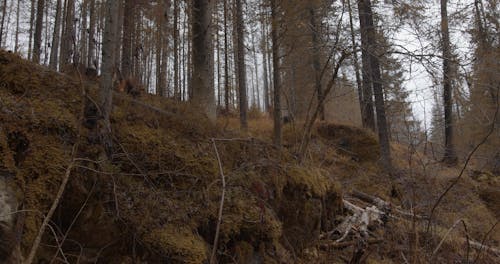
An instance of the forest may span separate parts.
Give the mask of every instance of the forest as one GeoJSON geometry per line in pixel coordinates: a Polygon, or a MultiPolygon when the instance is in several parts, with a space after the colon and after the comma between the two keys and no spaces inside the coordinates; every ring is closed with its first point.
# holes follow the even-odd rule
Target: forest
{"type": "Polygon", "coordinates": [[[65,263],[369,263],[468,263],[500,264],[500,2],[495,0],[33,0],[0,0],[0,264],[65,263]]]}

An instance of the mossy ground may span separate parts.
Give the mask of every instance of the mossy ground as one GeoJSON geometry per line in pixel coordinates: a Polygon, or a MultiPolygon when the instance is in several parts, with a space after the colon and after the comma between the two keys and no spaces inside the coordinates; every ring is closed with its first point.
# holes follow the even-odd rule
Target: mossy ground
{"type": "MultiPolygon", "coordinates": [[[[221,263],[250,263],[254,261],[268,263],[340,263],[351,254],[349,249],[331,251],[319,250],[319,233],[331,231],[343,218],[341,195],[355,189],[379,196],[404,208],[424,213],[457,172],[434,164],[423,157],[408,159],[410,150],[398,145],[393,145],[393,154],[398,173],[392,178],[382,173],[377,166],[379,152],[376,138],[365,130],[337,124],[319,123],[314,127],[310,148],[302,163],[297,160],[301,133],[301,124],[287,124],[284,128],[285,149],[278,150],[271,143],[272,122],[263,114],[252,114],[249,132],[239,132],[237,119],[231,116],[221,117],[215,126],[193,111],[191,105],[144,94],[138,100],[121,93],[115,96],[111,119],[113,134],[113,154],[110,159],[102,159],[103,151],[90,131],[81,127],[84,89],[94,101],[97,91],[96,83],[53,72],[25,61],[15,55],[0,51],[0,169],[15,175],[16,191],[26,213],[22,237],[24,250],[29,249],[40,226],[43,214],[50,207],[71,158],[73,144],[80,142],[77,165],[72,171],[70,182],[51,224],[55,232],[46,232],[37,258],[51,261],[56,253],[55,245],[65,238],[62,248],[69,262],[134,263],[145,261],[152,263],[202,263],[209,258],[216,228],[221,192],[221,178],[212,138],[216,143],[227,183],[218,254],[221,263]]],[[[497,192],[489,187],[496,177],[472,179],[467,176],[445,199],[437,214],[437,222],[447,228],[460,218],[466,219],[472,237],[480,239],[497,219],[491,210],[498,207],[497,192]]],[[[405,222],[396,222],[386,229],[383,244],[373,248],[367,263],[402,263],[402,254],[408,255],[412,226],[405,222]]],[[[446,242],[439,259],[460,258],[464,246],[457,242],[446,242]]],[[[424,260],[429,254],[428,241],[422,241],[418,252],[424,260]]],[[[491,245],[498,245],[500,231],[494,230],[487,242],[491,245]]],[[[459,231],[455,237],[464,237],[459,231]]],[[[487,264],[489,259],[479,259],[487,264]]]]}
{"type": "MultiPolygon", "coordinates": [[[[43,214],[51,205],[71,158],[73,145],[79,142],[76,165],[71,174],[70,183],[51,223],[54,233],[47,231],[37,257],[50,261],[56,253],[54,246],[65,238],[62,248],[69,262],[92,260],[102,263],[115,263],[145,261],[153,262],[200,263],[208,259],[214,237],[221,192],[220,171],[211,138],[231,140],[216,140],[227,183],[218,252],[222,262],[229,262],[238,259],[258,258],[277,263],[290,262],[292,252],[300,250],[297,244],[285,244],[286,238],[283,231],[296,228],[317,229],[313,224],[307,225],[310,218],[317,222],[335,216],[340,210],[340,191],[332,178],[314,168],[301,168],[290,153],[278,150],[271,144],[262,140],[231,139],[240,137],[238,132],[224,131],[193,112],[188,104],[146,95],[136,100],[126,95],[116,95],[111,119],[113,134],[113,154],[110,160],[102,159],[102,150],[89,130],[79,125],[82,121],[83,89],[93,101],[97,93],[94,83],[53,72],[25,61],[15,55],[0,51],[1,106],[0,115],[1,166],[15,175],[16,190],[26,212],[23,231],[23,247],[25,251],[30,247],[43,219],[43,214]],[[298,208],[303,208],[305,214],[299,215],[300,222],[288,222],[283,216],[298,208]],[[288,193],[303,198],[296,200],[286,200],[288,193]],[[320,207],[329,207],[329,215],[321,214],[320,207]],[[322,201],[328,198],[333,203],[328,205],[322,201]],[[308,213],[317,215],[309,218],[308,213]]],[[[305,240],[309,247],[315,239],[305,240]]]]}

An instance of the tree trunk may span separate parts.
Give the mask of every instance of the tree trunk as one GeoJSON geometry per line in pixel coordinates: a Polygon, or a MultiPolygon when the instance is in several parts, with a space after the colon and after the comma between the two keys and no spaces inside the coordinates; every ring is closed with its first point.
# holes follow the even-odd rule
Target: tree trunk
{"type": "Polygon", "coordinates": [[[280,82],[280,59],[279,54],[278,31],[278,11],[277,0],[271,0],[271,16],[272,24],[271,33],[272,45],[273,75],[274,97],[274,120],[273,141],[276,146],[281,147],[282,141],[282,131],[281,108],[281,103],[280,99],[281,95],[280,82]]]}
{"type": "MultiPolygon", "coordinates": [[[[16,19],[16,26],[15,39],[15,43],[14,52],[16,53],[18,52],[19,40],[19,36],[20,28],[19,30],[20,12],[20,4],[21,0],[18,0],[17,2],[16,19]]],[[[0,44],[1,42],[1,37],[2,33],[0,33],[0,44]]],[[[1,31],[3,32],[3,30],[0,30],[1,31]]]]}
{"type": "Polygon", "coordinates": [[[243,17],[241,0],[235,0],[235,8],[236,6],[235,14],[236,16],[232,23],[236,23],[237,53],[237,72],[239,92],[239,99],[240,121],[240,126],[242,130],[247,130],[248,128],[247,114],[248,104],[246,80],[245,51],[244,40],[244,32],[243,17]]]}
{"type": "Polygon", "coordinates": [[[225,108],[227,113],[229,113],[229,103],[230,105],[229,98],[230,94],[229,89],[230,89],[229,70],[229,53],[228,32],[228,27],[227,23],[228,19],[228,12],[227,1],[229,0],[224,0],[224,72],[225,70],[224,75],[225,81],[224,79],[225,86],[224,90],[225,94],[225,108]]]}
{"type": "Polygon", "coordinates": [[[100,80],[100,89],[99,104],[103,121],[103,125],[100,132],[102,136],[103,141],[101,142],[109,158],[111,154],[111,150],[112,142],[110,133],[111,133],[110,115],[112,107],[112,95],[113,89],[112,78],[114,71],[115,57],[116,53],[115,49],[117,40],[117,21],[119,2],[115,0],[107,0],[105,6],[106,20],[103,38],[102,57],[102,72],[100,80]]]}
{"type": "Polygon", "coordinates": [[[33,62],[38,63],[40,63],[41,46],[41,42],[43,23],[43,15],[44,10],[45,2],[44,0],[38,0],[37,4],[36,19],[36,20],[33,49],[33,62]]]}
{"type": "Polygon", "coordinates": [[[162,30],[161,37],[162,35],[162,49],[161,70],[160,87],[162,91],[163,96],[167,96],[168,92],[167,93],[168,87],[167,83],[168,65],[168,27],[169,19],[168,14],[170,7],[170,0],[165,0],[164,11],[163,16],[163,22],[161,26],[162,30]]]}
{"type": "Polygon", "coordinates": [[[90,0],[89,7],[90,8],[89,13],[89,17],[90,21],[89,26],[88,47],[87,62],[87,67],[89,68],[93,68],[98,69],[98,65],[95,54],[96,46],[96,30],[95,32],[96,24],[96,7],[95,0],[90,0]]]}
{"type": "MultiPolygon", "coordinates": [[[[3,40],[4,27],[6,14],[7,4],[7,0],[5,0],[3,1],[2,10],[2,18],[0,28],[0,46],[2,46],[3,40]]],[[[33,3],[32,5],[34,5],[33,3]]]]}
{"type": "Polygon", "coordinates": [[[443,66],[443,93],[444,115],[445,137],[445,146],[443,162],[454,166],[457,162],[457,158],[454,147],[453,140],[453,128],[452,97],[451,72],[451,51],[449,33],[447,7],[447,0],[441,0],[441,28],[442,44],[443,66]]]}
{"type": "Polygon", "coordinates": [[[74,52],[75,39],[74,22],[75,12],[74,8],[75,4],[74,0],[67,0],[65,14],[65,20],[61,43],[60,64],[60,69],[64,69],[66,65],[71,64],[72,55],[74,52]]]}
{"type": "Polygon", "coordinates": [[[361,39],[362,55],[363,97],[362,117],[363,121],[363,125],[375,132],[375,119],[373,105],[373,101],[372,78],[370,62],[369,63],[370,55],[368,49],[369,45],[368,36],[368,15],[366,9],[366,0],[358,0],[358,7],[360,26],[361,39]]]}
{"type": "MultiPolygon", "coordinates": [[[[363,60],[364,67],[368,65],[368,75],[372,85],[375,98],[375,104],[377,121],[378,135],[381,153],[381,162],[384,169],[388,172],[392,170],[392,165],[390,153],[389,133],[386,119],[384,98],[381,75],[379,59],[376,54],[376,34],[373,19],[373,14],[370,0],[362,0],[357,3],[363,2],[360,6],[361,8],[359,12],[364,14],[364,29],[361,30],[365,32],[366,48],[367,58],[367,65],[365,65],[365,57],[363,60]]],[[[366,97],[367,97],[372,95],[368,93],[366,97]]]]}
{"type": "Polygon", "coordinates": [[[124,78],[130,78],[132,74],[132,58],[133,54],[132,49],[132,38],[134,30],[133,29],[135,26],[135,0],[125,0],[125,4],[123,22],[122,54],[121,63],[121,73],[124,78]]]}
{"type": "MultiPolygon", "coordinates": [[[[315,74],[315,85],[317,96],[318,105],[322,100],[323,94],[321,82],[320,56],[319,35],[319,28],[316,21],[316,17],[314,8],[314,4],[310,4],[309,8],[311,28],[311,38],[313,47],[312,60],[314,70],[315,74]]],[[[319,107],[320,107],[319,119],[323,121],[325,120],[325,116],[324,105],[320,103],[319,107]]]]}
{"type": "MultiPolygon", "coordinates": [[[[349,16],[349,23],[351,36],[351,40],[353,51],[353,61],[356,81],[358,93],[358,98],[360,106],[360,109],[361,113],[365,113],[364,106],[364,98],[363,94],[361,78],[360,73],[360,68],[359,64],[357,46],[355,38],[355,33],[353,23],[352,15],[351,0],[347,0],[349,16]]],[[[364,122],[367,121],[363,118],[361,119],[363,127],[370,127],[364,122]]]]}
{"type": "Polygon", "coordinates": [[[201,108],[200,110],[207,115],[207,116],[214,124],[216,120],[216,112],[214,91],[213,82],[213,70],[212,47],[212,7],[213,1],[209,0],[200,0],[198,1],[193,1],[192,14],[192,62],[193,66],[192,81],[193,96],[192,100],[195,105],[201,108]]]}
{"type": "Polygon", "coordinates": [[[88,21],[87,17],[89,0],[83,0],[81,4],[82,5],[81,22],[80,50],[79,59],[81,60],[78,62],[84,65],[87,65],[87,46],[88,40],[87,42],[88,34],[87,29],[88,29],[87,25],[88,21]]]}
{"type": "Polygon", "coordinates": [[[254,102],[254,104],[260,112],[261,106],[260,101],[260,94],[259,77],[258,72],[259,74],[258,67],[258,62],[256,49],[257,45],[255,41],[255,37],[253,32],[252,35],[252,47],[253,57],[255,72],[255,86],[256,102],[254,102]]]}
{"type": "Polygon", "coordinates": [[[268,112],[270,108],[269,89],[268,75],[267,58],[267,41],[265,29],[265,24],[264,13],[262,13],[261,28],[261,50],[262,54],[263,74],[264,96],[264,111],[268,112]]]}
{"type": "Polygon", "coordinates": [[[57,0],[56,7],[56,15],[54,25],[54,29],[52,41],[51,52],[49,64],[49,67],[54,70],[58,69],[57,68],[58,59],[59,47],[60,34],[61,14],[61,0],[57,0]]]}
{"type": "Polygon", "coordinates": [[[173,52],[174,54],[174,98],[177,100],[181,101],[180,82],[179,83],[180,78],[179,69],[180,69],[179,64],[179,29],[178,31],[179,25],[179,1],[181,0],[174,0],[174,15],[173,20],[174,18],[173,25],[173,42],[174,48],[173,52]]]}

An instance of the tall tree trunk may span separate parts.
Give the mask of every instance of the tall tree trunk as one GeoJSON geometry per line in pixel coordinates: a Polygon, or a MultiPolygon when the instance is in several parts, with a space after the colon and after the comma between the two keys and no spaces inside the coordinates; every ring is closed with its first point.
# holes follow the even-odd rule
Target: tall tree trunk
{"type": "Polygon", "coordinates": [[[87,14],[88,16],[88,8],[89,0],[83,0],[81,4],[82,5],[81,14],[81,21],[80,52],[79,56],[80,60],[79,63],[84,64],[82,65],[87,65],[87,49],[88,40],[87,42],[88,34],[88,26],[87,28],[88,19],[87,14]]]}
{"type": "MultiPolygon", "coordinates": [[[[215,49],[217,53],[217,59],[216,57],[217,65],[217,107],[221,106],[222,99],[221,86],[221,59],[220,52],[221,54],[220,41],[220,36],[219,32],[220,22],[219,18],[217,16],[217,23],[215,27],[216,43],[216,47],[215,49]]],[[[217,14],[218,12],[218,7],[216,12],[217,14]]]]}
{"type": "Polygon", "coordinates": [[[41,41],[43,24],[43,20],[45,1],[43,0],[38,0],[37,4],[36,21],[33,50],[33,62],[38,63],[40,63],[41,45],[41,41]]]}
{"type": "MultiPolygon", "coordinates": [[[[349,16],[349,23],[351,36],[351,40],[353,51],[353,61],[356,81],[358,93],[358,98],[360,106],[360,111],[361,113],[365,113],[364,106],[364,101],[360,71],[360,67],[359,63],[358,56],[357,46],[355,38],[355,33],[353,23],[353,18],[351,4],[351,0],[347,0],[349,16]]],[[[363,127],[370,127],[364,122],[367,121],[363,118],[361,119],[363,127]]]]}
{"type": "Polygon", "coordinates": [[[255,41],[255,37],[253,33],[252,34],[252,48],[254,64],[255,72],[255,87],[256,99],[256,103],[257,109],[261,110],[260,109],[261,104],[260,103],[260,94],[259,79],[258,72],[259,74],[258,67],[258,62],[256,49],[257,45],[255,41]]]}
{"type": "Polygon", "coordinates": [[[134,32],[135,22],[135,0],[125,0],[125,7],[124,9],[125,13],[123,19],[122,57],[121,60],[121,73],[124,78],[130,78],[132,74],[132,58],[133,54],[132,47],[132,37],[134,32]]]}
{"type": "Polygon", "coordinates": [[[244,32],[243,17],[241,0],[235,0],[235,8],[236,6],[235,14],[236,16],[232,23],[236,23],[237,53],[237,64],[238,72],[237,70],[239,93],[239,99],[240,121],[240,126],[242,130],[247,130],[248,128],[247,114],[248,104],[247,94],[246,79],[245,55],[244,38],[244,32]]]}
{"type": "MultiPolygon", "coordinates": [[[[21,0],[18,0],[17,2],[16,19],[16,26],[15,39],[15,43],[14,52],[16,53],[18,52],[19,40],[19,30],[20,12],[20,4],[21,0]]],[[[1,42],[1,37],[2,33],[0,33],[0,44],[1,42]]],[[[0,30],[1,31],[3,32],[3,30],[0,30]]]]}
{"type": "Polygon", "coordinates": [[[162,31],[163,29],[162,24],[164,8],[164,3],[160,2],[159,6],[161,10],[160,13],[156,19],[156,42],[155,46],[156,50],[155,55],[155,62],[156,76],[155,91],[156,95],[160,96],[164,96],[163,86],[162,88],[161,86],[162,68],[161,69],[162,47],[162,31]]]}
{"type": "Polygon", "coordinates": [[[272,44],[273,76],[274,98],[274,120],[273,141],[276,146],[281,147],[282,141],[282,131],[281,108],[281,103],[280,96],[281,98],[280,79],[280,60],[279,53],[278,30],[278,11],[277,0],[271,0],[271,18],[272,22],[271,33],[272,44]]]}
{"type": "Polygon", "coordinates": [[[365,127],[375,131],[375,120],[373,104],[372,76],[371,72],[370,59],[370,55],[368,49],[369,45],[368,36],[368,15],[366,9],[366,0],[358,0],[358,8],[360,25],[361,39],[362,55],[363,97],[363,102],[362,115],[363,123],[365,127]]]}
{"type": "Polygon", "coordinates": [[[181,0],[174,0],[174,15],[173,20],[174,18],[173,25],[173,42],[174,48],[173,52],[174,54],[174,97],[175,99],[180,101],[181,99],[180,86],[180,81],[179,83],[180,78],[179,69],[180,71],[179,62],[179,11],[180,13],[179,5],[179,1],[181,0]]]}
{"type": "Polygon", "coordinates": [[[162,30],[161,37],[162,35],[162,48],[161,69],[160,88],[161,86],[163,96],[167,96],[168,92],[167,93],[168,87],[167,83],[168,65],[168,40],[169,42],[168,35],[168,26],[169,20],[168,13],[170,9],[170,0],[165,0],[164,8],[163,13],[163,22],[161,26],[162,30]]]}
{"type": "MultiPolygon", "coordinates": [[[[364,45],[367,49],[367,61],[369,68],[369,79],[372,85],[375,98],[375,104],[377,121],[378,135],[381,153],[381,162],[384,169],[389,172],[392,170],[392,165],[390,153],[389,133],[386,119],[384,98],[381,75],[379,59],[376,54],[376,33],[373,20],[373,14],[370,0],[361,0],[363,3],[359,12],[364,14],[365,18],[364,23],[364,29],[361,30],[366,32],[366,45],[364,45]]],[[[362,64],[365,64],[364,60],[362,64]]]]}
{"type": "Polygon", "coordinates": [[[445,148],[443,161],[448,164],[453,165],[457,163],[457,158],[453,142],[453,136],[454,132],[453,129],[452,96],[451,73],[451,52],[449,32],[447,6],[447,0],[440,0],[441,10],[441,30],[442,44],[443,66],[443,93],[444,115],[445,137],[445,148]]]}
{"type": "MultiPolygon", "coordinates": [[[[33,39],[34,23],[35,19],[36,3],[35,1],[31,1],[30,21],[30,25],[28,33],[29,34],[28,53],[28,60],[31,60],[32,58],[32,49],[33,39]]],[[[4,13],[2,20],[3,18],[4,20],[5,15],[4,13]]],[[[0,47],[1,45],[1,40],[0,42],[0,47]]]]}
{"type": "MultiPolygon", "coordinates": [[[[0,46],[2,46],[3,40],[4,27],[6,14],[7,6],[7,0],[5,0],[3,1],[2,10],[2,18],[0,28],[0,46]]],[[[34,5],[33,3],[32,5],[34,5]]]]}
{"type": "Polygon", "coordinates": [[[61,43],[60,64],[60,69],[62,70],[67,66],[65,65],[71,64],[72,56],[74,52],[75,38],[74,22],[75,12],[75,4],[74,0],[67,0],[65,14],[65,20],[61,43]]]}
{"type": "Polygon", "coordinates": [[[225,103],[225,108],[227,113],[229,113],[229,109],[230,101],[229,102],[230,93],[229,88],[230,90],[229,69],[229,53],[228,32],[228,27],[227,23],[228,19],[228,10],[227,1],[229,0],[224,0],[224,78],[225,78],[224,82],[225,86],[224,88],[225,96],[224,95],[225,103]]]}
{"type": "MultiPolygon", "coordinates": [[[[315,74],[315,86],[317,95],[317,99],[318,103],[322,101],[323,94],[321,82],[320,56],[319,31],[319,27],[316,21],[315,9],[314,4],[311,3],[309,7],[310,18],[311,28],[311,38],[313,47],[312,60],[314,70],[315,74]]],[[[320,120],[325,120],[325,116],[324,105],[320,103],[320,120]]]]}
{"type": "Polygon", "coordinates": [[[96,35],[96,5],[95,0],[90,0],[90,4],[89,2],[90,8],[89,15],[90,17],[88,42],[87,67],[92,68],[98,69],[98,65],[97,60],[95,54],[97,41],[96,40],[97,36],[96,35]]]}
{"type": "Polygon", "coordinates": [[[115,57],[116,53],[115,49],[117,40],[117,32],[119,2],[115,0],[107,0],[105,7],[106,20],[103,38],[102,57],[102,72],[100,80],[99,103],[103,124],[100,131],[103,141],[101,142],[109,158],[111,154],[112,141],[110,136],[111,130],[110,115],[112,107],[112,95],[113,89],[112,78],[114,71],[115,57]]]}
{"type": "MultiPolygon", "coordinates": [[[[187,67],[186,66],[187,70],[186,78],[188,90],[188,94],[189,98],[193,98],[193,86],[192,82],[193,76],[193,50],[192,41],[187,41],[187,62],[188,60],[187,67]]],[[[188,20],[188,24],[192,26],[193,20],[192,13],[193,5],[193,1],[191,0],[187,0],[186,3],[186,9],[187,7],[186,15],[188,20]]],[[[192,40],[193,33],[192,28],[193,27],[188,26],[187,29],[187,38],[188,40],[192,40]]]]}
{"type": "Polygon", "coordinates": [[[269,89],[268,75],[267,58],[267,39],[265,29],[265,24],[264,13],[262,13],[261,28],[261,48],[262,56],[263,74],[264,96],[264,111],[268,112],[270,108],[269,89]]]}
{"type": "Polygon", "coordinates": [[[59,46],[60,36],[61,14],[61,0],[57,0],[56,7],[56,14],[55,18],[53,35],[52,42],[50,59],[49,63],[49,67],[54,70],[58,69],[57,68],[58,60],[59,46]]]}
{"type": "Polygon", "coordinates": [[[215,123],[216,119],[216,112],[214,91],[213,82],[213,69],[212,46],[212,5],[214,1],[208,0],[199,0],[197,1],[193,1],[192,12],[192,60],[193,68],[192,79],[193,95],[192,100],[195,105],[201,108],[200,110],[208,116],[209,120],[215,123]]]}

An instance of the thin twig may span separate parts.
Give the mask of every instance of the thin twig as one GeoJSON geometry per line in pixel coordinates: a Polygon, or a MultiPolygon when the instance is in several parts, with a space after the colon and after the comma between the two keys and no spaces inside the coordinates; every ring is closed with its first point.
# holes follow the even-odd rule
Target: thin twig
{"type": "MultiPolygon", "coordinates": [[[[500,222],[500,220],[496,222],[484,236],[481,242],[478,251],[479,249],[479,251],[476,256],[473,262],[473,264],[475,264],[479,259],[479,257],[481,253],[483,248],[490,249],[491,251],[491,248],[489,248],[486,246],[484,246],[484,244],[487,238],[495,228],[500,222]]],[[[498,255],[500,252],[499,250],[493,250],[493,252],[497,251],[496,252],[498,255]]]]}
{"type": "Polygon", "coordinates": [[[477,150],[484,144],[485,144],[488,139],[493,133],[495,130],[495,125],[498,115],[500,106],[499,102],[500,90],[497,94],[497,104],[494,116],[491,125],[490,129],[486,135],[474,148],[468,155],[464,164],[459,174],[453,181],[439,197],[435,204],[433,206],[430,213],[426,230],[427,236],[429,233],[433,215],[436,209],[446,195],[459,181],[462,177],[472,157],[477,150]]]}
{"type": "Polygon", "coordinates": [[[212,139],[213,146],[215,151],[219,167],[221,179],[222,181],[222,188],[221,199],[219,208],[217,225],[216,229],[216,233],[214,239],[212,252],[210,260],[210,264],[214,264],[216,259],[216,253],[218,245],[218,241],[220,232],[220,227],[222,220],[223,209],[225,196],[226,183],[222,165],[217,147],[215,141],[215,139],[212,139]]]}

